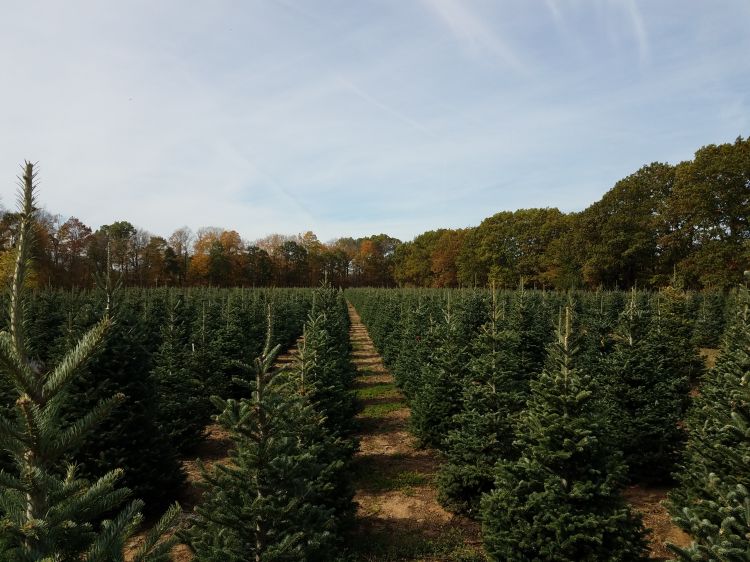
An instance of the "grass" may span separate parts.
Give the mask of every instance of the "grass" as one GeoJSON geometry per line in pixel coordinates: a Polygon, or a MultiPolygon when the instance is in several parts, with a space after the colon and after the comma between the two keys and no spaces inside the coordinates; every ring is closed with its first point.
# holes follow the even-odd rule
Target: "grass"
{"type": "Polygon", "coordinates": [[[379,492],[399,490],[409,493],[413,493],[413,488],[430,484],[431,482],[431,477],[422,473],[414,471],[403,471],[392,474],[386,474],[382,472],[375,472],[369,471],[361,475],[358,479],[360,488],[369,492],[379,492]]]}
{"type": "Polygon", "coordinates": [[[383,367],[376,365],[360,365],[357,367],[358,375],[363,377],[374,375],[381,375],[385,373],[383,367]]]}
{"type": "Polygon", "coordinates": [[[395,384],[391,383],[383,383],[357,389],[357,397],[361,400],[384,397],[394,397],[398,396],[398,391],[395,384]]]}
{"type": "Polygon", "coordinates": [[[487,558],[480,549],[465,545],[466,538],[460,529],[447,529],[438,537],[432,538],[426,537],[417,530],[409,530],[405,529],[402,533],[395,534],[387,530],[379,530],[358,538],[352,548],[349,560],[355,560],[373,562],[387,562],[407,560],[419,560],[425,557],[437,557],[455,562],[486,562],[487,558]]]}
{"type": "Polygon", "coordinates": [[[406,406],[400,401],[396,402],[390,402],[367,405],[360,414],[361,418],[380,418],[385,416],[390,413],[403,409],[406,406]]]}

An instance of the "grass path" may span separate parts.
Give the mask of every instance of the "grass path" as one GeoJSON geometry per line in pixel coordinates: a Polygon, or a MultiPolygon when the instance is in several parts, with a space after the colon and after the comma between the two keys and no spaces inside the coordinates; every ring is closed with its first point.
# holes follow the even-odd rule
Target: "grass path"
{"type": "Polygon", "coordinates": [[[357,394],[364,408],[358,417],[361,426],[360,449],[355,458],[355,474],[358,527],[354,543],[357,560],[379,562],[403,560],[484,562],[478,524],[447,512],[438,504],[433,480],[438,464],[434,452],[417,448],[414,439],[408,431],[409,410],[391,375],[385,367],[355,309],[349,305],[354,364],[357,370],[357,394]]]}

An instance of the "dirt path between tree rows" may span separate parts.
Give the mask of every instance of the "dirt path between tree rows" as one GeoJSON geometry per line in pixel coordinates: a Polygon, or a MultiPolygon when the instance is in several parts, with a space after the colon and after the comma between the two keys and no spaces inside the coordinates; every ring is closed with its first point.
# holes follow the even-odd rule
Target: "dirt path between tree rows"
{"type": "Polygon", "coordinates": [[[357,416],[361,426],[360,449],[355,458],[357,518],[356,559],[366,561],[416,560],[425,561],[485,561],[482,554],[479,527],[476,523],[448,512],[438,504],[433,481],[438,465],[434,452],[418,448],[407,427],[410,412],[390,373],[386,369],[355,309],[349,305],[354,364],[357,370],[357,391],[364,410],[357,416]]]}

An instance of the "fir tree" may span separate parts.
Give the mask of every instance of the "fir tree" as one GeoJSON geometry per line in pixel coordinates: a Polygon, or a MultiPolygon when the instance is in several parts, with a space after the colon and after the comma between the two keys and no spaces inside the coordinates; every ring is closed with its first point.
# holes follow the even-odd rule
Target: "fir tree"
{"type": "Polygon", "coordinates": [[[180,453],[185,453],[199,441],[203,430],[208,420],[202,413],[205,401],[203,387],[200,381],[193,377],[190,368],[190,358],[188,324],[185,308],[182,298],[177,298],[172,302],[162,329],[162,342],[154,358],[154,366],[151,374],[155,380],[158,406],[156,413],[157,426],[160,432],[168,436],[173,447],[180,453]]]}
{"type": "MultiPolygon", "coordinates": [[[[64,465],[63,458],[107,418],[124,398],[122,394],[106,397],[75,419],[66,424],[61,413],[72,399],[70,387],[82,366],[101,345],[106,332],[111,329],[112,321],[107,315],[92,327],[55,367],[48,369],[28,355],[25,310],[25,286],[32,243],[32,228],[35,215],[33,164],[27,163],[22,181],[21,220],[9,306],[8,331],[0,332],[0,371],[15,390],[17,399],[11,416],[0,416],[0,446],[13,457],[14,471],[0,471],[0,505],[3,511],[0,532],[4,560],[24,561],[71,561],[106,562],[123,560],[123,545],[140,524],[143,502],[134,500],[112,518],[99,523],[103,516],[114,512],[130,493],[127,489],[116,487],[123,471],[118,468],[91,482],[79,478],[75,464],[64,465]]],[[[167,512],[133,558],[141,562],[166,561],[173,540],[161,540],[161,536],[176,520],[179,510],[176,506],[167,512]]]]}
{"type": "Polygon", "coordinates": [[[483,528],[486,550],[494,560],[564,562],[633,561],[646,560],[644,533],[639,519],[630,512],[620,494],[625,468],[621,460],[601,438],[603,432],[601,416],[594,410],[589,375],[574,368],[576,349],[571,323],[571,309],[567,308],[557,334],[557,341],[550,345],[548,365],[532,385],[527,409],[521,417],[517,433],[521,454],[518,460],[499,463],[495,490],[483,500],[483,528]]]}
{"type": "Polygon", "coordinates": [[[509,320],[519,338],[519,368],[521,372],[530,375],[540,373],[547,355],[547,346],[553,334],[553,321],[549,311],[550,306],[544,293],[536,292],[532,293],[525,289],[522,282],[520,287],[513,295],[510,305],[509,320]]]}
{"type": "Polygon", "coordinates": [[[314,362],[306,368],[303,374],[308,396],[326,418],[326,424],[329,429],[339,435],[352,435],[354,428],[354,417],[357,411],[357,405],[355,395],[351,388],[353,379],[350,366],[346,360],[347,356],[341,354],[336,341],[329,330],[329,317],[324,314],[316,316],[311,315],[305,326],[304,337],[304,354],[314,357],[314,362]]]}
{"type": "Polygon", "coordinates": [[[472,346],[467,378],[464,383],[462,411],[454,418],[456,428],[450,432],[445,444],[445,459],[438,476],[438,495],[440,502],[452,510],[473,516],[477,515],[482,494],[492,491],[494,480],[494,467],[498,460],[508,461],[517,457],[514,445],[514,426],[518,414],[525,404],[530,374],[520,370],[518,333],[513,330],[498,299],[498,295],[493,291],[492,305],[489,320],[484,326],[472,346]]]}
{"type": "Polygon", "coordinates": [[[215,562],[328,560],[336,538],[336,513],[328,499],[334,474],[341,469],[341,461],[325,462],[330,441],[325,435],[323,420],[299,390],[300,382],[288,372],[272,369],[281,346],[270,349],[270,329],[266,348],[253,364],[254,380],[248,381],[251,392],[250,398],[224,400],[213,396],[214,403],[222,410],[217,421],[230,432],[234,444],[229,465],[216,465],[210,472],[204,470],[207,491],[203,503],[196,508],[197,515],[194,526],[184,536],[200,562],[215,562]]]}
{"type": "Polygon", "coordinates": [[[467,349],[464,343],[466,335],[461,331],[461,327],[449,304],[442,314],[442,319],[432,324],[428,333],[426,343],[428,350],[427,360],[422,364],[417,387],[413,398],[410,403],[411,410],[410,427],[422,446],[437,448],[441,447],[450,430],[455,426],[454,416],[461,411],[462,387],[468,361],[467,349]]]}
{"type": "Polygon", "coordinates": [[[312,405],[314,409],[322,418],[323,426],[319,428],[317,422],[312,423],[307,439],[309,443],[317,442],[321,445],[319,459],[328,467],[329,491],[323,499],[324,504],[333,509],[336,525],[336,532],[338,536],[352,524],[356,508],[353,502],[354,490],[351,477],[353,456],[356,451],[358,444],[351,434],[356,407],[353,394],[345,387],[339,387],[338,399],[329,386],[324,393],[320,392],[321,383],[326,380],[325,374],[321,373],[329,362],[328,354],[338,355],[336,350],[315,345],[317,331],[321,329],[320,324],[324,317],[315,317],[307,321],[304,331],[304,336],[297,346],[297,355],[294,367],[294,379],[299,394],[312,405]],[[324,401],[315,400],[322,396],[326,397],[324,401]],[[329,411],[325,406],[334,408],[329,411]]]}
{"type": "Polygon", "coordinates": [[[696,313],[696,319],[692,336],[693,343],[697,346],[713,348],[718,346],[725,328],[725,314],[726,302],[724,294],[717,292],[711,292],[707,291],[695,294],[699,300],[699,304],[696,313]]]}
{"type": "Polygon", "coordinates": [[[428,341],[426,337],[429,327],[429,316],[428,309],[420,299],[416,306],[410,307],[406,303],[402,303],[403,310],[400,315],[401,319],[401,335],[398,353],[393,368],[393,372],[396,382],[403,392],[407,400],[411,401],[419,387],[418,381],[422,365],[427,361],[429,353],[428,341]]]}
{"type": "MultiPolygon", "coordinates": [[[[192,339],[191,346],[191,376],[197,380],[204,388],[211,389],[210,393],[227,398],[229,393],[231,380],[227,368],[228,361],[224,354],[223,334],[221,328],[221,318],[219,306],[214,302],[208,300],[205,295],[200,301],[194,303],[196,312],[191,330],[192,339]]],[[[213,410],[213,406],[208,399],[201,410],[207,422],[213,410]]],[[[238,374],[236,365],[232,365],[232,372],[238,374]]]]}
{"type": "Polygon", "coordinates": [[[76,416],[90,408],[103,397],[115,393],[122,394],[128,400],[123,404],[117,405],[113,413],[99,425],[96,435],[87,436],[76,451],[83,473],[89,476],[117,468],[124,469],[123,483],[139,498],[148,499],[147,509],[151,514],[172,502],[179,492],[185,477],[177,457],[177,453],[168,436],[160,431],[157,420],[157,386],[151,371],[148,335],[142,328],[143,318],[137,301],[131,293],[118,291],[106,297],[117,320],[103,339],[101,349],[93,353],[72,389],[78,398],[66,415],[76,416]]]}
{"type": "MultiPolygon", "coordinates": [[[[584,366],[591,372],[597,374],[597,378],[601,376],[606,372],[608,365],[608,359],[614,347],[613,333],[618,323],[620,311],[617,307],[616,296],[620,293],[613,293],[597,292],[590,301],[589,306],[583,307],[581,325],[582,331],[581,338],[581,349],[578,357],[580,365],[584,366]]],[[[606,385],[606,381],[599,380],[594,383],[602,382],[606,385]]]]}
{"type": "Polygon", "coordinates": [[[690,342],[690,330],[683,323],[675,308],[680,303],[679,296],[668,295],[662,298],[650,320],[639,303],[639,295],[633,290],[630,301],[622,315],[616,334],[616,344],[610,356],[606,392],[611,398],[610,423],[617,442],[624,455],[631,477],[636,480],[662,481],[669,478],[685,438],[679,423],[683,418],[687,404],[690,380],[701,372],[701,362],[690,342]]]}
{"type": "Polygon", "coordinates": [[[683,561],[737,561],[750,559],[750,495],[750,470],[748,463],[750,456],[750,338],[750,295],[743,289],[736,317],[727,330],[721,356],[715,366],[706,376],[687,419],[689,437],[681,470],[677,475],[679,486],[670,495],[669,509],[676,523],[690,534],[695,543],[688,549],[672,548],[683,561]]]}

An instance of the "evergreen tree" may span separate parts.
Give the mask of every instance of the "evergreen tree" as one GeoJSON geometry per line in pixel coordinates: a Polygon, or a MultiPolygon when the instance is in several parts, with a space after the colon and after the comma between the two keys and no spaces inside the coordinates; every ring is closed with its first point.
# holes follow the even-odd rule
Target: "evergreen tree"
{"type": "Polygon", "coordinates": [[[224,400],[213,396],[214,403],[222,410],[217,421],[230,432],[233,444],[230,463],[215,465],[211,472],[204,470],[207,492],[201,505],[196,508],[197,516],[194,525],[184,536],[200,562],[218,562],[328,560],[336,538],[336,513],[327,497],[342,462],[325,463],[330,440],[325,435],[323,420],[299,390],[300,381],[289,372],[272,369],[281,346],[270,349],[270,329],[266,348],[253,364],[254,380],[248,381],[251,392],[250,398],[224,400]]]}
{"type": "MultiPolygon", "coordinates": [[[[21,220],[9,306],[9,329],[0,333],[0,371],[15,390],[17,398],[12,414],[0,416],[0,445],[13,459],[14,471],[0,471],[0,503],[3,513],[0,529],[3,559],[19,562],[85,561],[110,562],[123,561],[123,547],[140,523],[143,502],[135,500],[118,513],[114,511],[128,497],[129,489],[116,487],[124,471],[118,468],[91,482],[79,478],[75,464],[64,465],[63,459],[110,415],[124,398],[121,394],[100,399],[90,410],[66,424],[61,413],[73,398],[69,388],[82,366],[101,347],[103,338],[113,324],[108,315],[95,324],[54,367],[47,369],[28,354],[25,312],[25,285],[32,243],[32,230],[35,214],[33,164],[26,163],[21,202],[21,220]],[[102,520],[102,516],[115,513],[114,519],[102,520]]],[[[180,509],[174,506],[161,520],[133,558],[139,562],[166,561],[173,540],[161,540],[161,536],[176,520],[180,509]]]]}
{"type": "Polygon", "coordinates": [[[147,510],[151,513],[171,503],[177,495],[185,478],[177,457],[177,453],[168,436],[160,431],[157,420],[158,403],[156,382],[152,376],[149,350],[151,344],[146,338],[148,334],[142,328],[143,319],[138,303],[130,293],[120,291],[107,297],[116,319],[103,341],[101,349],[93,353],[81,375],[71,388],[78,398],[66,415],[74,417],[93,407],[102,397],[117,393],[126,397],[126,402],[117,405],[112,414],[99,425],[96,435],[86,436],[76,453],[85,475],[92,475],[118,468],[124,469],[123,483],[139,498],[148,499],[147,510]]]}
{"type": "Polygon", "coordinates": [[[725,314],[726,302],[724,293],[704,291],[700,293],[696,293],[696,296],[699,300],[697,311],[695,313],[696,318],[692,338],[695,346],[713,348],[718,346],[725,328],[725,314]]]}
{"type": "Polygon", "coordinates": [[[462,383],[465,377],[468,360],[467,349],[464,342],[466,337],[449,304],[442,314],[442,318],[432,324],[426,338],[427,352],[427,360],[422,364],[417,387],[413,398],[410,403],[411,410],[410,427],[422,446],[437,448],[441,447],[450,430],[455,426],[454,416],[461,411],[462,383]]]}
{"type": "MultiPolygon", "coordinates": [[[[196,312],[191,330],[192,339],[191,346],[191,376],[212,393],[218,396],[227,397],[229,393],[231,381],[227,366],[228,361],[223,353],[225,347],[222,340],[226,332],[222,333],[220,308],[216,303],[211,301],[205,295],[193,304],[196,312]]],[[[207,398],[201,410],[204,420],[209,421],[213,406],[207,398]]],[[[237,367],[233,363],[232,367],[234,374],[239,374],[237,367]]]]}
{"type": "Polygon", "coordinates": [[[626,466],[601,437],[604,431],[600,414],[594,409],[589,375],[575,368],[576,343],[571,324],[571,310],[568,306],[557,332],[557,339],[549,348],[548,365],[532,384],[527,409],[521,416],[517,434],[521,453],[518,460],[499,462],[495,490],[482,501],[485,548],[493,560],[562,562],[637,561],[646,559],[644,532],[639,518],[631,513],[620,494],[626,466]]]}
{"type": "Polygon", "coordinates": [[[411,401],[418,389],[419,375],[423,364],[427,361],[429,353],[427,334],[429,327],[429,316],[428,309],[420,299],[416,306],[409,307],[408,303],[402,303],[402,310],[400,314],[401,322],[401,335],[398,354],[393,367],[393,372],[396,382],[403,392],[407,400],[411,401]]]}
{"type": "Polygon", "coordinates": [[[675,308],[682,302],[680,295],[666,295],[661,298],[650,320],[639,302],[640,296],[633,290],[630,301],[622,315],[616,334],[616,344],[609,358],[609,369],[606,392],[611,398],[610,423],[617,442],[624,455],[631,477],[636,480],[661,481],[669,479],[686,436],[678,423],[683,419],[687,404],[690,381],[701,372],[701,361],[690,342],[690,331],[675,308]]]}
{"type": "Polygon", "coordinates": [[[748,463],[750,456],[750,341],[750,295],[743,289],[736,317],[727,331],[721,355],[715,366],[706,376],[687,419],[689,438],[681,469],[677,475],[679,486],[670,495],[669,509],[676,523],[690,534],[695,541],[689,549],[672,548],[683,561],[737,561],[750,559],[750,494],[750,469],[748,463]]]}
{"type": "Polygon", "coordinates": [[[347,436],[352,434],[355,428],[354,417],[358,408],[352,387],[353,377],[347,355],[342,355],[336,339],[329,330],[329,317],[325,314],[311,315],[305,326],[304,337],[304,354],[314,357],[314,362],[304,370],[304,380],[309,398],[326,418],[326,426],[337,435],[347,436]]]}
{"type": "Polygon", "coordinates": [[[548,302],[544,293],[530,292],[524,288],[523,283],[513,295],[510,307],[510,320],[519,338],[519,368],[521,372],[531,375],[535,375],[541,371],[547,356],[547,345],[552,339],[554,322],[549,312],[552,308],[548,302]]]}
{"type": "Polygon", "coordinates": [[[340,393],[332,392],[333,388],[329,386],[321,393],[320,388],[326,379],[326,367],[330,365],[329,354],[338,355],[337,350],[316,345],[320,340],[317,336],[325,317],[320,316],[309,319],[305,327],[303,339],[298,343],[296,360],[294,366],[294,379],[299,394],[310,403],[323,420],[323,426],[318,428],[318,423],[313,423],[309,428],[307,440],[311,443],[320,443],[319,458],[328,468],[328,491],[323,500],[325,505],[332,508],[336,523],[335,531],[338,536],[352,524],[356,510],[353,500],[354,489],[351,477],[353,457],[358,445],[355,438],[351,434],[356,407],[353,402],[354,398],[348,388],[336,386],[340,393]],[[321,402],[315,399],[321,397],[325,398],[321,402]]]}
{"type": "Polygon", "coordinates": [[[455,429],[448,434],[445,445],[445,459],[438,476],[438,495],[440,502],[452,510],[473,516],[477,515],[482,494],[492,491],[494,480],[494,467],[498,460],[513,460],[517,455],[514,440],[514,426],[518,414],[525,405],[530,374],[520,371],[519,335],[510,324],[494,290],[490,318],[471,347],[468,375],[464,383],[462,411],[454,418],[455,429]]]}
{"type": "Polygon", "coordinates": [[[205,407],[204,390],[201,382],[192,376],[190,362],[188,320],[182,298],[177,298],[170,305],[167,319],[162,328],[162,342],[154,358],[154,366],[151,374],[155,380],[158,406],[156,413],[157,426],[161,433],[168,436],[171,444],[180,453],[184,453],[199,442],[203,430],[208,420],[201,414],[205,407]]]}
{"type": "Polygon", "coordinates": [[[594,380],[595,384],[600,383],[607,384],[604,375],[609,365],[608,360],[613,349],[615,341],[613,334],[617,326],[620,314],[616,298],[619,293],[613,293],[597,292],[590,301],[588,306],[584,306],[581,312],[581,347],[578,357],[579,363],[592,373],[596,373],[599,380],[594,380]]]}

